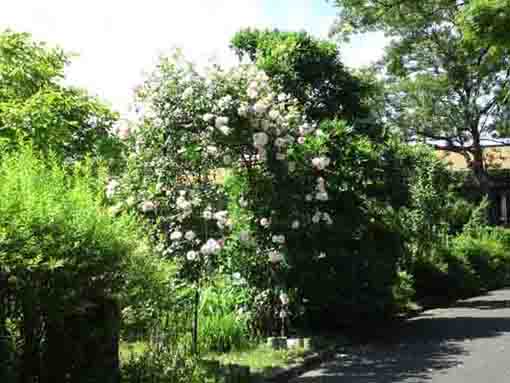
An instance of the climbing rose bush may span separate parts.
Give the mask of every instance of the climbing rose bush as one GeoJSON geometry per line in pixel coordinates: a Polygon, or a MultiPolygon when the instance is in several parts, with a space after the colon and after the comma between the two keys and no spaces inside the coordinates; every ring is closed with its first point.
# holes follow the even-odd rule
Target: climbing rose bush
{"type": "MultiPolygon", "coordinates": [[[[368,185],[379,185],[383,181],[378,163],[383,157],[380,149],[367,138],[354,134],[343,122],[335,121],[318,123],[307,119],[299,102],[283,92],[261,71],[251,65],[240,65],[227,70],[216,66],[200,71],[178,54],[161,59],[157,68],[137,91],[138,122],[126,139],[131,149],[126,159],[129,170],[124,178],[110,184],[105,191],[111,197],[114,213],[127,209],[136,210],[146,218],[159,252],[179,263],[182,276],[196,283],[215,272],[238,273],[261,293],[253,302],[264,302],[277,309],[267,315],[282,322],[297,312],[295,305],[307,298],[320,299],[326,295],[308,283],[313,272],[328,280],[324,288],[334,298],[337,281],[346,281],[345,276],[335,277],[342,270],[354,270],[348,265],[352,258],[336,256],[338,252],[356,256],[367,241],[372,224],[384,210],[384,204],[374,210],[366,193],[368,185]],[[279,299],[283,292],[289,299],[279,299]]],[[[394,246],[388,246],[392,259],[398,257],[394,246]]],[[[391,281],[385,279],[379,285],[391,287],[391,281]]],[[[373,270],[380,270],[376,262],[373,270]]],[[[393,278],[390,270],[387,279],[393,278]]],[[[382,252],[374,248],[374,254],[382,252]]]]}
{"type": "MultiPolygon", "coordinates": [[[[225,245],[235,242],[246,249],[256,249],[255,269],[264,271],[273,276],[268,284],[279,292],[285,289],[284,275],[288,262],[288,233],[308,229],[312,225],[332,224],[334,218],[323,207],[329,199],[328,170],[333,164],[324,144],[328,134],[318,129],[316,123],[307,120],[299,103],[274,85],[266,74],[252,65],[242,65],[224,70],[216,66],[200,72],[178,53],[161,60],[157,68],[137,92],[138,128],[130,130],[129,173],[123,181],[111,180],[106,189],[107,197],[116,202],[116,207],[136,209],[155,225],[154,236],[163,255],[175,258],[182,266],[183,273],[195,281],[206,271],[218,266],[226,268],[241,264],[240,259],[227,261],[220,256],[225,245]],[[234,192],[224,189],[222,175],[237,178],[243,188],[234,192]],[[234,208],[238,209],[234,220],[231,214],[234,208]]],[[[245,252],[234,255],[241,258],[245,252]]]]}

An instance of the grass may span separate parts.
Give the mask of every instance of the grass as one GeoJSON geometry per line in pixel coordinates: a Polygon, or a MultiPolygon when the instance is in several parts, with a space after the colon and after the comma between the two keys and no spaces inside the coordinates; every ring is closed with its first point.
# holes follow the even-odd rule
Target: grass
{"type": "Polygon", "coordinates": [[[122,341],[119,346],[120,358],[121,362],[125,362],[133,358],[143,354],[147,349],[148,346],[146,342],[140,341],[132,342],[128,342],[122,341]]]}
{"type": "Polygon", "coordinates": [[[262,371],[273,368],[281,367],[285,367],[294,363],[301,362],[306,352],[303,348],[298,348],[286,350],[275,350],[266,345],[261,345],[242,351],[234,351],[222,354],[214,353],[207,355],[207,358],[217,360],[222,364],[236,364],[249,367],[253,371],[262,371]]]}

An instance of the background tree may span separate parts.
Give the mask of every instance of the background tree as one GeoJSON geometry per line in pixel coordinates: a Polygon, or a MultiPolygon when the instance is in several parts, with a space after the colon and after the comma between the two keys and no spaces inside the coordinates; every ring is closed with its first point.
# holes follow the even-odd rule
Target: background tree
{"type": "Polygon", "coordinates": [[[0,141],[7,141],[12,147],[20,140],[30,141],[36,149],[46,152],[55,151],[61,158],[71,161],[81,158],[87,153],[98,156],[104,156],[114,153],[113,138],[110,134],[118,116],[97,99],[90,96],[83,90],[64,85],[64,70],[69,61],[69,56],[60,49],[48,47],[43,43],[34,42],[29,34],[12,32],[8,30],[0,34],[0,141]]]}
{"type": "Polygon", "coordinates": [[[474,39],[481,43],[490,44],[492,49],[505,48],[510,48],[510,30],[507,25],[510,25],[510,0],[472,0],[468,5],[460,16],[459,21],[463,26],[465,36],[469,39],[474,39]]]}
{"type": "Polygon", "coordinates": [[[368,4],[358,0],[337,0],[336,4],[340,7],[340,18],[335,27],[336,32],[348,33],[381,30],[393,38],[382,61],[388,83],[387,96],[392,102],[392,107],[388,116],[393,125],[408,138],[413,140],[422,139],[440,149],[459,153],[465,157],[473,172],[483,194],[489,194],[490,185],[483,145],[484,141],[498,144],[502,142],[498,137],[507,133],[508,106],[503,95],[510,85],[509,54],[500,54],[491,49],[489,45],[481,46],[465,39],[458,20],[467,5],[463,2],[444,0],[410,1],[379,1],[368,4]]]}
{"type": "Polygon", "coordinates": [[[367,95],[371,93],[370,84],[361,81],[344,67],[337,45],[329,41],[317,39],[304,32],[284,32],[276,30],[266,30],[246,29],[237,33],[231,41],[231,46],[240,58],[247,56],[287,93],[299,100],[304,107],[308,118],[315,121],[322,121],[326,119],[343,119],[360,132],[369,132],[374,136],[379,136],[381,126],[375,123],[376,119],[371,113],[366,101],[367,95]]]}

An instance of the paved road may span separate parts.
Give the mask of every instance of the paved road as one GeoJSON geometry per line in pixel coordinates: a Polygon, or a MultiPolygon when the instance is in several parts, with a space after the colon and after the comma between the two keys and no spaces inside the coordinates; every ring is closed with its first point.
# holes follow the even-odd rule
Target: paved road
{"type": "Polygon", "coordinates": [[[293,381],[293,383],[431,383],[510,383],[510,289],[493,292],[485,296],[460,302],[450,308],[430,310],[407,322],[383,342],[354,347],[337,356],[335,360],[325,364],[316,370],[310,371],[293,381]]]}

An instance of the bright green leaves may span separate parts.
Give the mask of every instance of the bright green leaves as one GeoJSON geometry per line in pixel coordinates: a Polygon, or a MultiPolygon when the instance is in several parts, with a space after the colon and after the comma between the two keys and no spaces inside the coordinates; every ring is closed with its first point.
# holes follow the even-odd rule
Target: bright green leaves
{"type": "Polygon", "coordinates": [[[106,158],[113,157],[117,152],[111,143],[113,139],[109,134],[117,118],[116,114],[98,100],[89,96],[81,90],[61,85],[61,81],[64,77],[64,68],[68,62],[67,55],[57,48],[50,48],[40,43],[32,42],[30,35],[7,31],[0,34],[0,140],[15,145],[18,140],[29,141],[35,148],[44,152],[53,151],[66,161],[75,161],[89,154],[106,158]]]}

